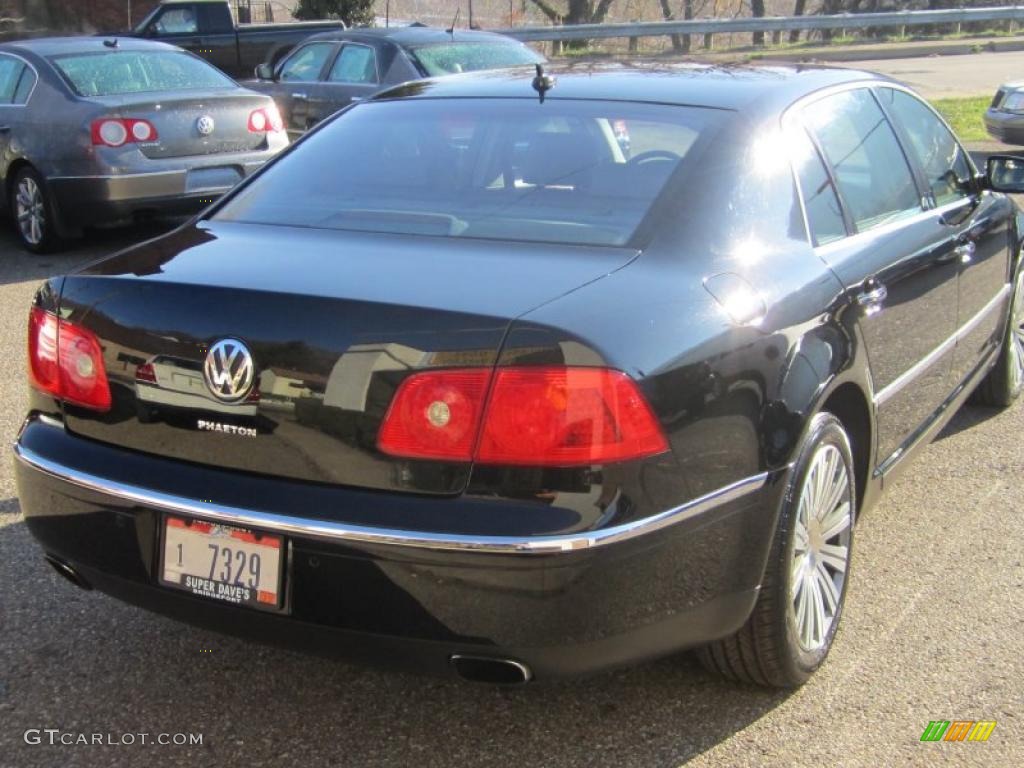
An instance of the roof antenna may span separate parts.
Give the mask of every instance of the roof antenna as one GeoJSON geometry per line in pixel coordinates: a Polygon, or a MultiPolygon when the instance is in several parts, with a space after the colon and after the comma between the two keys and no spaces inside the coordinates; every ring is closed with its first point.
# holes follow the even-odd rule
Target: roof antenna
{"type": "Polygon", "coordinates": [[[446,30],[448,34],[452,35],[454,38],[454,30],[459,18],[460,12],[460,7],[457,8],[451,27],[446,30]]]}
{"type": "Polygon", "coordinates": [[[118,40],[116,39],[108,39],[103,41],[104,46],[111,48],[117,48],[119,44],[118,40]]]}
{"type": "Polygon", "coordinates": [[[546,92],[555,86],[556,81],[555,77],[545,73],[541,63],[536,63],[536,75],[532,82],[532,86],[539,94],[540,103],[544,102],[546,92]]]}

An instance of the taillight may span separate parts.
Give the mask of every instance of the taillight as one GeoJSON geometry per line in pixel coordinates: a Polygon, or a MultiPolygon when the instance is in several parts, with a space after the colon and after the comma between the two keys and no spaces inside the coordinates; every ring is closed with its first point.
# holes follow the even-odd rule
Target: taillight
{"type": "Polygon", "coordinates": [[[490,369],[460,369],[419,373],[406,378],[398,389],[383,423],[378,438],[379,447],[383,452],[398,456],[463,461],[472,460],[479,422],[490,377],[490,369]]]}
{"type": "Polygon", "coordinates": [[[159,137],[155,126],[147,120],[131,118],[105,118],[93,121],[91,126],[92,140],[93,145],[113,147],[119,147],[129,143],[144,143],[156,141],[159,137]]]}
{"type": "Polygon", "coordinates": [[[275,104],[270,106],[256,109],[251,112],[248,121],[248,131],[254,133],[258,133],[279,132],[283,130],[283,121],[275,104]]]}
{"type": "Polygon", "coordinates": [[[407,378],[396,393],[380,431],[377,445],[383,453],[400,457],[456,461],[474,461],[481,464],[535,466],[583,466],[625,461],[666,452],[668,445],[660,425],[632,379],[620,371],[596,368],[545,367],[513,367],[497,369],[492,376],[490,369],[462,369],[421,372],[407,378]]]}
{"type": "Polygon", "coordinates": [[[40,308],[32,307],[29,321],[29,371],[33,386],[66,402],[99,411],[108,411],[111,406],[111,396],[99,341],[91,332],[40,308]]]}
{"type": "Polygon", "coordinates": [[[155,370],[152,364],[148,363],[140,364],[136,369],[135,376],[136,381],[153,384],[157,383],[155,370]]]}

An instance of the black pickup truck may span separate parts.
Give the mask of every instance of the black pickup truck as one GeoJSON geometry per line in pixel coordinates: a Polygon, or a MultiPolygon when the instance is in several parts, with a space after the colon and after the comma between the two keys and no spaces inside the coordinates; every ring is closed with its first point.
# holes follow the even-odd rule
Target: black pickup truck
{"type": "Polygon", "coordinates": [[[233,77],[252,77],[256,66],[265,62],[276,63],[297,44],[310,35],[318,32],[345,29],[344,22],[338,21],[269,24],[235,24],[227,0],[164,0],[130,32],[131,36],[160,40],[182,47],[202,57],[233,77]]]}

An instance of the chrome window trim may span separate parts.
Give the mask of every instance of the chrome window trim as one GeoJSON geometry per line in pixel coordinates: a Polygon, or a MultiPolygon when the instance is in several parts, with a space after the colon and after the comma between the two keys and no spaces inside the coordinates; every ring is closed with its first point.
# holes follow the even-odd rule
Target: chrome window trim
{"type": "Polygon", "coordinates": [[[527,536],[482,536],[435,533],[351,525],[335,521],[293,517],[279,514],[205,502],[114,481],[64,466],[40,455],[17,442],[13,447],[17,459],[25,466],[72,485],[134,504],[213,521],[295,536],[329,541],[398,546],[437,550],[507,554],[553,554],[594,549],[630,540],[671,526],[761,490],[768,482],[770,472],[762,472],[718,489],[693,500],[650,517],[600,530],[561,535],[527,536]]]}
{"type": "MultiPolygon", "coordinates": [[[[32,98],[39,83],[40,79],[38,71],[32,63],[21,55],[9,51],[3,50],[0,55],[14,58],[22,63],[34,73],[35,80],[31,89],[25,99],[23,103],[0,103],[0,106],[5,107],[23,108],[27,107],[32,98]]],[[[17,82],[15,85],[15,94],[17,91],[17,82]]]]}
{"type": "Polygon", "coordinates": [[[1013,285],[1008,283],[978,312],[951,335],[923,358],[885,387],[877,392],[873,397],[876,407],[880,407],[896,395],[933,365],[975,329],[990,313],[999,308],[1000,304],[1012,290],[1013,285]]]}

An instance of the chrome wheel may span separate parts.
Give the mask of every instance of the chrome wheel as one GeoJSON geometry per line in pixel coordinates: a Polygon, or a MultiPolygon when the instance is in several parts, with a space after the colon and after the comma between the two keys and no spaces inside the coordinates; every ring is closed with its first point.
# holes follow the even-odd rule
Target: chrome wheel
{"type": "Polygon", "coordinates": [[[795,620],[796,635],[801,648],[809,652],[819,651],[827,644],[830,630],[838,615],[848,566],[853,511],[850,477],[843,456],[834,444],[822,444],[814,454],[800,491],[795,523],[793,555],[790,567],[789,594],[795,620]]]}
{"type": "Polygon", "coordinates": [[[35,179],[30,176],[25,176],[19,181],[16,193],[16,217],[18,226],[23,239],[31,245],[38,246],[43,240],[45,235],[46,217],[45,206],[42,192],[35,179]]]}
{"type": "Polygon", "coordinates": [[[1019,276],[1014,294],[1014,303],[1011,315],[1011,334],[1009,356],[1010,391],[1016,393],[1024,381],[1024,269],[1019,276]]]}

